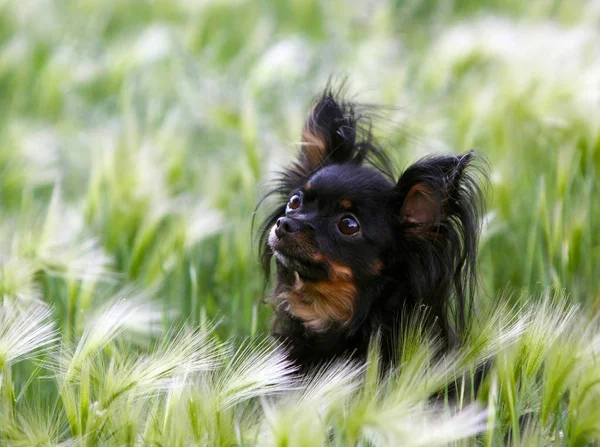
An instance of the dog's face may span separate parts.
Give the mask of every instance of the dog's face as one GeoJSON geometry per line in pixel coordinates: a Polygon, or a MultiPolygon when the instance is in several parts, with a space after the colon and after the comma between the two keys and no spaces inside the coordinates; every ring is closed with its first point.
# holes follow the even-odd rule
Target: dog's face
{"type": "Polygon", "coordinates": [[[388,160],[375,144],[369,131],[359,126],[360,115],[348,104],[340,104],[327,92],[314,107],[302,132],[302,148],[297,160],[280,174],[274,193],[279,193],[282,201],[264,223],[262,238],[263,265],[268,274],[271,258],[275,256],[277,269],[276,306],[304,324],[310,331],[323,332],[332,327],[349,327],[364,321],[386,284],[391,283],[414,303],[422,302],[434,308],[434,314],[444,317],[453,286],[460,308],[467,299],[467,283],[473,280],[474,257],[477,243],[480,190],[474,178],[466,170],[473,155],[427,157],[410,166],[398,179],[394,179],[388,160]]]}
{"type": "Polygon", "coordinates": [[[302,281],[332,281],[343,272],[357,282],[364,282],[379,275],[383,267],[383,255],[393,238],[393,214],[388,212],[392,203],[393,185],[375,170],[362,166],[341,164],[328,166],[318,171],[302,186],[292,191],[282,216],[277,219],[270,231],[268,243],[277,260],[284,266],[296,272],[302,281]]]}

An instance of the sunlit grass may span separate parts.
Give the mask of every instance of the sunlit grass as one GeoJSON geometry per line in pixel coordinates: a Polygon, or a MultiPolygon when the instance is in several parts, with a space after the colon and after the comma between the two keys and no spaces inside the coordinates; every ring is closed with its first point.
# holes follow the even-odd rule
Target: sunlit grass
{"type": "Polygon", "coordinates": [[[600,108],[599,1],[427,1],[329,2],[117,0],[65,1],[0,1],[0,443],[12,445],[502,445],[585,445],[600,441],[600,366],[600,329],[595,313],[600,305],[600,108]],[[273,172],[291,160],[307,108],[331,75],[349,78],[350,91],[359,100],[393,106],[376,125],[376,133],[401,168],[425,153],[478,150],[490,159],[492,184],[480,250],[481,286],[468,336],[457,350],[440,357],[440,344],[417,318],[404,322],[398,367],[390,370],[378,361],[376,337],[366,366],[342,361],[300,379],[285,358],[285,349],[265,339],[271,311],[260,300],[265,293],[251,228],[252,212],[273,172]],[[476,397],[472,377],[485,367],[488,377],[476,397]]]}

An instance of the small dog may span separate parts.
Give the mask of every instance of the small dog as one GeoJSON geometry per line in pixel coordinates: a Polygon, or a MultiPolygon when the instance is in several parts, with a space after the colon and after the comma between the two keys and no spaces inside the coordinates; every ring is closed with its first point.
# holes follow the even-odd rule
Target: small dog
{"type": "Polygon", "coordinates": [[[393,178],[391,162],[374,140],[367,108],[338,98],[328,87],[312,108],[302,132],[302,144],[298,159],[278,176],[274,187],[266,196],[278,195],[281,201],[263,224],[261,235],[261,260],[268,280],[272,256],[276,264],[276,286],[271,298],[276,314],[273,333],[288,346],[290,357],[303,372],[339,357],[365,358],[371,338],[377,331],[381,336],[383,361],[392,362],[396,358],[399,323],[418,308],[427,306],[430,326],[449,348],[457,342],[468,321],[476,283],[476,255],[483,203],[482,182],[486,176],[476,163],[472,152],[457,156],[443,155],[429,156],[408,167],[398,179],[393,178]]]}

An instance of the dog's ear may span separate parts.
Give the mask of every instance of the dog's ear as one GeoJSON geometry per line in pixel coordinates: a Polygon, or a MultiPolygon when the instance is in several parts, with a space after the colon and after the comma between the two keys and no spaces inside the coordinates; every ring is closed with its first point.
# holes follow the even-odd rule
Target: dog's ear
{"type": "MultiPolygon", "coordinates": [[[[301,150],[298,161],[298,166],[304,173],[309,174],[328,164],[335,163],[344,163],[352,160],[355,154],[356,132],[356,118],[354,108],[351,104],[338,103],[331,92],[325,92],[309,113],[302,132],[301,150]]],[[[355,160],[359,162],[363,160],[355,160]]]]}
{"type": "Polygon", "coordinates": [[[483,205],[483,190],[481,181],[485,181],[485,163],[476,163],[475,155],[471,152],[458,156],[431,156],[420,160],[408,168],[402,175],[396,185],[396,208],[399,214],[401,241],[409,252],[412,265],[411,280],[416,296],[424,297],[426,303],[442,321],[450,333],[450,327],[464,328],[476,284],[476,257],[483,205]],[[448,314],[450,307],[448,300],[452,288],[455,299],[454,313],[455,321],[451,324],[448,314]]]}
{"type": "Polygon", "coordinates": [[[472,173],[471,165],[475,155],[470,152],[459,156],[432,156],[424,158],[409,167],[401,176],[396,186],[396,190],[401,201],[400,210],[400,220],[408,234],[417,235],[424,232],[436,231],[437,227],[452,224],[469,227],[463,230],[472,230],[471,225],[478,225],[482,196],[477,179],[472,173]]]}
{"type": "Polygon", "coordinates": [[[296,160],[284,171],[280,173],[279,184],[284,189],[290,191],[301,186],[315,173],[321,168],[330,164],[351,162],[360,164],[364,158],[361,144],[357,144],[357,123],[358,117],[353,104],[336,98],[330,90],[326,90],[314,105],[309,113],[301,134],[300,151],[296,160]]]}
{"type": "Polygon", "coordinates": [[[343,98],[342,91],[334,92],[331,88],[327,88],[317,100],[308,115],[301,134],[300,150],[297,158],[288,168],[281,172],[278,178],[278,188],[286,193],[302,186],[314,174],[320,169],[331,164],[341,164],[345,163],[360,164],[366,161],[391,179],[392,173],[390,160],[377,145],[372,134],[371,115],[376,112],[377,107],[354,103],[343,98]]]}

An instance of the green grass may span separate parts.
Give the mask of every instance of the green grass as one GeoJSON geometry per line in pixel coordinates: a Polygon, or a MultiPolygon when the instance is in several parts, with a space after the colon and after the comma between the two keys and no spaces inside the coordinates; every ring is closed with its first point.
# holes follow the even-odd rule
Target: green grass
{"type": "Polygon", "coordinates": [[[600,161],[600,3],[580,0],[478,1],[385,0],[374,2],[244,0],[0,1],[0,443],[11,445],[397,445],[595,445],[600,443],[600,329],[595,315],[600,305],[600,161]],[[303,381],[294,377],[280,350],[266,339],[271,310],[261,302],[263,286],[251,224],[253,210],[273,172],[291,160],[306,111],[331,74],[347,78],[358,100],[395,107],[375,131],[400,167],[429,152],[463,152],[474,148],[489,157],[492,181],[479,259],[482,283],[470,337],[458,351],[439,361],[438,344],[416,320],[406,323],[401,366],[381,379],[375,340],[368,365],[336,364],[303,381]],[[468,380],[477,366],[490,360],[491,374],[477,397],[468,380]],[[447,392],[452,384],[459,388],[453,400],[447,392]]]}

